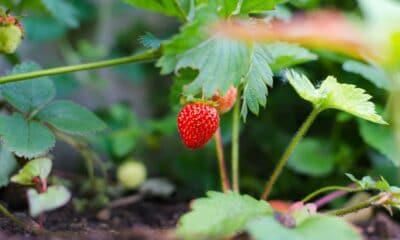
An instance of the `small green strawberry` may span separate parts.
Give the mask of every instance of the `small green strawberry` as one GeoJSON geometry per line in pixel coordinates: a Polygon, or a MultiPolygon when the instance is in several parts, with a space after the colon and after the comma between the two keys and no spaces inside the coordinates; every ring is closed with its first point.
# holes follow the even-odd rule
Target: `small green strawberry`
{"type": "Polygon", "coordinates": [[[22,39],[23,39],[24,30],[22,26],[16,18],[10,15],[6,14],[0,16],[0,53],[5,53],[7,54],[14,53],[20,44],[22,39]]]}

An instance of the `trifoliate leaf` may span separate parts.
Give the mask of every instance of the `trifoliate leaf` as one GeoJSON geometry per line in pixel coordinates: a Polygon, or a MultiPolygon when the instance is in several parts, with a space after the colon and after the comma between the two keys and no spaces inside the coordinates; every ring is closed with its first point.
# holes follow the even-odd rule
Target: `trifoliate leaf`
{"type": "Polygon", "coordinates": [[[217,239],[231,236],[240,231],[243,230],[248,221],[267,214],[272,214],[272,209],[266,202],[257,200],[249,196],[231,192],[226,194],[217,192],[207,192],[207,198],[196,199],[192,206],[192,210],[181,218],[178,227],[178,234],[185,239],[217,239]]]}
{"type": "Polygon", "coordinates": [[[63,100],[59,100],[52,103],[47,106],[39,112],[36,116],[39,119],[48,123],[58,129],[65,132],[73,134],[85,134],[94,132],[102,130],[106,127],[105,123],[89,110],[81,106],[70,101],[63,100]]]}
{"type": "Polygon", "coordinates": [[[38,193],[35,189],[28,189],[28,199],[30,214],[32,217],[36,217],[44,212],[53,210],[60,207],[64,205],[69,201],[71,197],[71,193],[65,187],[60,185],[61,186],[52,186],[48,188],[46,192],[42,193],[38,193]]]}
{"type": "Polygon", "coordinates": [[[357,61],[351,60],[347,60],[343,65],[343,69],[349,72],[356,73],[354,74],[359,74],[363,77],[368,80],[376,86],[383,89],[388,90],[389,90],[390,86],[391,85],[389,76],[385,73],[385,71],[375,66],[369,65],[357,61]]]}
{"type": "Polygon", "coordinates": [[[290,83],[301,97],[306,100],[311,102],[316,107],[322,110],[333,108],[346,112],[367,120],[370,121],[381,124],[387,124],[380,115],[376,113],[375,105],[371,102],[370,103],[371,96],[365,93],[365,89],[358,88],[354,85],[348,84],[342,84],[337,82],[336,78],[329,76],[324,80],[318,89],[315,88],[307,77],[292,70],[291,71],[287,71],[286,76],[290,83]]]}
{"type": "Polygon", "coordinates": [[[55,1],[51,0],[41,0],[43,4],[46,8],[52,15],[55,19],[56,19],[61,23],[68,26],[68,27],[75,28],[79,26],[78,16],[78,12],[77,10],[72,4],[65,0],[59,0],[55,1]]]}
{"type": "MultiPolygon", "coordinates": [[[[21,81],[17,82],[7,83],[1,86],[1,92],[6,101],[19,110],[24,113],[29,113],[37,109],[50,102],[55,96],[55,87],[53,83],[50,78],[46,77],[36,78],[36,79],[21,81]]],[[[10,75],[25,73],[35,71],[41,69],[39,65],[33,62],[28,62],[15,66],[10,75]]]]}
{"type": "Polygon", "coordinates": [[[1,121],[0,131],[1,139],[3,142],[5,147],[17,155],[17,156],[29,158],[37,157],[46,153],[54,146],[55,142],[55,138],[52,132],[45,126],[38,122],[33,120],[29,120],[25,119],[20,113],[15,113],[10,116],[3,117],[1,121]]]}
{"type": "Polygon", "coordinates": [[[17,183],[24,185],[33,185],[33,181],[32,181],[34,177],[38,177],[42,180],[43,180],[47,179],[50,173],[52,166],[52,161],[48,158],[39,158],[28,161],[21,169],[20,169],[18,173],[13,176],[12,175],[11,181],[17,183]]]}
{"type": "Polygon", "coordinates": [[[268,45],[267,44],[267,48],[270,53],[272,58],[272,62],[270,64],[271,69],[275,71],[281,69],[287,68],[297,64],[305,63],[306,62],[315,60],[319,57],[312,53],[307,49],[306,49],[294,44],[284,43],[272,43],[268,45]]]}
{"type": "Polygon", "coordinates": [[[18,167],[18,163],[15,158],[13,154],[7,149],[4,146],[0,146],[0,187],[3,187],[8,185],[10,177],[17,169],[18,167]]]}
{"type": "Polygon", "coordinates": [[[400,166],[400,158],[399,152],[396,145],[395,138],[394,134],[392,129],[387,126],[383,126],[369,123],[370,122],[360,120],[358,123],[360,134],[363,139],[366,143],[374,148],[384,155],[393,162],[396,166],[400,166]]]}
{"type": "Polygon", "coordinates": [[[293,228],[288,228],[277,221],[274,216],[263,217],[252,221],[247,225],[247,230],[253,240],[322,240],[320,239],[329,240],[335,240],[339,239],[344,240],[362,240],[361,235],[348,223],[343,218],[336,217],[317,214],[315,215],[310,215],[293,228]]]}
{"type": "Polygon", "coordinates": [[[334,154],[331,149],[329,143],[321,139],[305,138],[296,146],[296,148],[288,162],[288,166],[295,171],[301,173],[313,176],[321,176],[325,175],[329,173],[333,170],[335,162],[335,158],[334,154]]]}

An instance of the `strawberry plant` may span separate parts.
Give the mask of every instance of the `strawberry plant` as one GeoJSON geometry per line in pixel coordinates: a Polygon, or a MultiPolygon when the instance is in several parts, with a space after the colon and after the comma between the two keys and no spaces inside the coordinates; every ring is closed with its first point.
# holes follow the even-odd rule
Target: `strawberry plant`
{"type": "MultiPolygon", "coordinates": [[[[48,183],[53,158],[49,153],[57,139],[68,144],[81,153],[87,168],[89,185],[82,184],[80,191],[90,194],[83,199],[74,199],[74,206],[79,210],[103,208],[96,217],[109,220],[111,209],[138,202],[147,194],[163,198],[172,194],[171,186],[162,181],[145,180],[160,162],[154,161],[148,169],[139,159],[161,149],[167,152],[175,149],[175,140],[157,144],[158,136],[180,135],[179,150],[185,157],[200,154],[199,161],[210,152],[210,145],[214,144],[221,191],[208,189],[206,196],[192,200],[189,210],[180,217],[172,235],[179,239],[228,239],[242,236],[257,240],[290,239],[362,239],[362,233],[342,217],[367,208],[383,207],[391,213],[400,205],[399,187],[390,185],[385,176],[377,178],[365,176],[360,180],[348,172],[367,174],[358,159],[368,154],[391,160],[389,168],[399,167],[400,125],[400,112],[395,108],[398,101],[400,50],[400,4],[393,0],[359,0],[357,4],[363,15],[356,21],[335,10],[317,10],[298,14],[297,10],[319,6],[319,1],[263,0],[208,1],[204,0],[124,0],[126,5],[175,18],[182,24],[171,37],[160,39],[148,32],[138,39],[143,46],[142,50],[129,56],[80,64],[79,54],[64,54],[72,65],[45,69],[30,60],[14,65],[12,71],[0,78],[0,89],[4,111],[0,116],[1,160],[4,167],[0,172],[0,185],[5,186],[10,182],[27,186],[27,200],[31,217],[38,217],[41,228],[45,220],[44,213],[65,205],[72,195],[62,184],[48,183]],[[116,104],[99,114],[110,127],[102,136],[92,135],[106,128],[106,124],[91,111],[69,100],[54,100],[56,93],[54,82],[61,75],[114,66],[152,61],[162,75],[172,79],[169,96],[171,112],[163,120],[141,120],[125,104],[116,104]],[[315,190],[305,196],[293,194],[290,203],[270,200],[271,196],[280,198],[280,187],[292,190],[296,187],[315,190]],[[368,191],[368,198],[347,206],[335,201],[339,196],[368,191]],[[115,186],[108,179],[109,166],[104,165],[93,145],[109,158],[117,170],[113,176],[119,182],[115,186]],[[364,82],[351,80],[342,70],[360,75],[371,83],[372,87],[364,82]],[[267,164],[271,167],[268,182],[261,182],[249,169],[264,176],[267,164]],[[318,181],[320,177],[334,172],[340,180],[318,181]],[[276,125],[295,118],[292,125],[282,132],[276,125]],[[331,137],[309,136],[309,131],[331,132],[331,137]],[[293,102],[309,111],[302,124],[297,122],[304,117],[293,102]],[[110,198],[132,191],[136,194],[110,202],[110,198]],[[254,159],[265,152],[277,162],[254,159]],[[99,163],[103,178],[96,177],[94,164],[99,163]],[[267,126],[265,118],[276,118],[275,125],[267,126]],[[256,139],[246,139],[249,129],[253,129],[256,139]],[[306,178],[286,174],[286,165],[293,172],[306,178]],[[316,196],[328,194],[313,202],[316,196]],[[352,136],[355,128],[360,136],[352,136]],[[318,64],[325,65],[323,70],[318,69],[318,64]],[[373,99],[377,91],[381,97],[373,99]],[[320,184],[306,186],[314,181],[320,184]],[[254,126],[257,117],[262,119],[254,126]],[[288,90],[278,95],[282,88],[288,90]],[[153,186],[165,186],[160,190],[153,186]]],[[[17,49],[29,30],[6,10],[0,13],[0,52],[8,55],[9,62],[19,61],[17,49]]],[[[42,0],[37,8],[43,9],[66,29],[79,27],[79,11],[66,1],[57,2],[42,0]]],[[[182,167],[171,161],[165,169],[172,172],[181,168],[196,185],[197,177],[190,168],[194,161],[182,167]]],[[[7,209],[0,205],[0,211],[22,226],[33,229],[12,215],[7,209]]],[[[86,54],[96,59],[95,50],[83,44],[86,54]]],[[[375,159],[374,175],[380,176],[381,162],[375,159]]],[[[76,76],[95,86],[89,79],[92,75],[76,76]]],[[[175,151],[166,158],[181,158],[175,151]]],[[[61,47],[68,53],[68,43],[61,47]]],[[[16,5],[9,1],[5,5],[16,5]]]]}

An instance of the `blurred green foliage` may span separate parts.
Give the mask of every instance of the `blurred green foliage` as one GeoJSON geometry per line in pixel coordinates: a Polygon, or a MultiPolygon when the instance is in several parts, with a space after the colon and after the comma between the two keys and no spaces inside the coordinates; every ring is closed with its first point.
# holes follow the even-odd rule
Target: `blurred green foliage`
{"type": "MultiPolygon", "coordinates": [[[[123,101],[100,107],[96,113],[110,126],[101,136],[91,137],[93,144],[106,156],[112,166],[116,166],[132,156],[142,160],[149,167],[151,175],[166,177],[178,185],[188,195],[203,195],[206,190],[219,188],[217,165],[213,141],[203,149],[195,151],[185,149],[179,139],[175,124],[176,106],[179,101],[177,94],[187,79],[192,79],[197,75],[193,71],[181,72],[183,78],[172,85],[171,76],[160,76],[158,67],[147,64],[121,66],[111,70],[114,75],[106,79],[97,71],[58,76],[54,78],[58,97],[73,96],[82,89],[96,91],[100,103],[111,82],[119,78],[132,87],[142,87],[148,95],[135,99],[151,113],[147,116],[139,114],[143,111],[123,101]]],[[[25,51],[23,47],[16,53],[17,59],[33,58],[47,67],[74,64],[111,57],[128,55],[157,42],[156,38],[167,39],[178,31],[177,19],[130,7],[121,1],[57,0],[3,0],[0,5],[11,9],[13,13],[25,16],[23,21],[27,34],[23,44],[37,50],[25,51]],[[142,38],[143,47],[138,39],[143,36],[148,36],[147,32],[154,34],[154,38],[142,38]],[[106,32],[111,40],[102,40],[101,32],[106,32]]],[[[276,186],[272,198],[278,196],[282,199],[298,199],[321,186],[347,184],[348,180],[344,173],[351,172],[357,176],[372,175],[382,175],[393,185],[400,184],[399,172],[392,162],[390,149],[373,142],[377,138],[386,140],[385,129],[378,130],[351,117],[335,111],[329,111],[321,114],[303,143],[299,146],[276,186]]],[[[260,194],[269,175],[291,138],[312,108],[309,104],[301,100],[295,92],[283,79],[279,70],[274,69],[274,87],[269,90],[266,107],[260,108],[258,116],[248,115],[246,124],[241,126],[240,147],[242,191],[256,195],[260,194]]],[[[310,79],[324,79],[327,74],[334,75],[343,83],[355,84],[372,95],[375,103],[385,109],[387,98],[385,75],[373,68],[332,53],[317,51],[319,60],[297,66],[297,71],[306,72],[310,79]],[[369,81],[357,73],[363,74],[369,81]],[[377,76],[371,80],[370,75],[377,76]]],[[[293,0],[278,7],[283,11],[274,14],[289,14],[295,10],[331,7],[356,15],[360,14],[356,1],[321,0],[293,0]]],[[[221,117],[221,125],[227,158],[230,157],[230,136],[231,112],[221,117]]],[[[190,45],[198,41],[198,36],[192,35],[190,26],[185,32],[192,38],[184,44],[190,45]]],[[[311,52],[303,52],[306,58],[315,59],[311,52]]],[[[282,58],[282,64],[293,64],[282,58]]],[[[190,5],[183,10],[190,12],[190,5]]]]}

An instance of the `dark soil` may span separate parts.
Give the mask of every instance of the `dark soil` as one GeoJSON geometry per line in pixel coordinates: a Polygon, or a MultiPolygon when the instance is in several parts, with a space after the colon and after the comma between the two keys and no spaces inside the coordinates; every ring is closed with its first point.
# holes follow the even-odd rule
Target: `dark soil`
{"type": "MultiPolygon", "coordinates": [[[[52,233],[38,236],[34,236],[30,234],[23,229],[6,218],[0,218],[0,240],[67,240],[71,239],[104,240],[147,239],[151,240],[164,239],[173,239],[173,231],[180,216],[189,209],[187,202],[178,202],[174,200],[147,199],[125,207],[117,208],[111,210],[108,220],[99,220],[95,212],[88,214],[80,214],[76,213],[71,205],[65,207],[55,211],[50,212],[46,214],[45,229],[52,233]]],[[[17,213],[16,216],[21,219],[29,219],[26,213],[17,213]]]]}
{"type": "MultiPolygon", "coordinates": [[[[76,213],[71,205],[46,214],[46,218],[45,227],[50,233],[42,235],[33,235],[16,225],[8,219],[4,217],[0,218],[0,240],[98,240],[132,240],[136,239],[145,240],[161,240],[176,239],[174,236],[174,230],[179,217],[188,210],[188,201],[146,199],[131,205],[111,210],[107,220],[101,220],[96,216],[96,212],[83,214],[76,213]]],[[[400,240],[400,225],[384,213],[377,213],[375,217],[366,223],[358,227],[363,233],[366,240],[400,240]]],[[[18,218],[27,221],[31,221],[26,213],[14,213],[18,218]]],[[[247,235],[242,235],[234,239],[248,240],[247,235]]]]}

